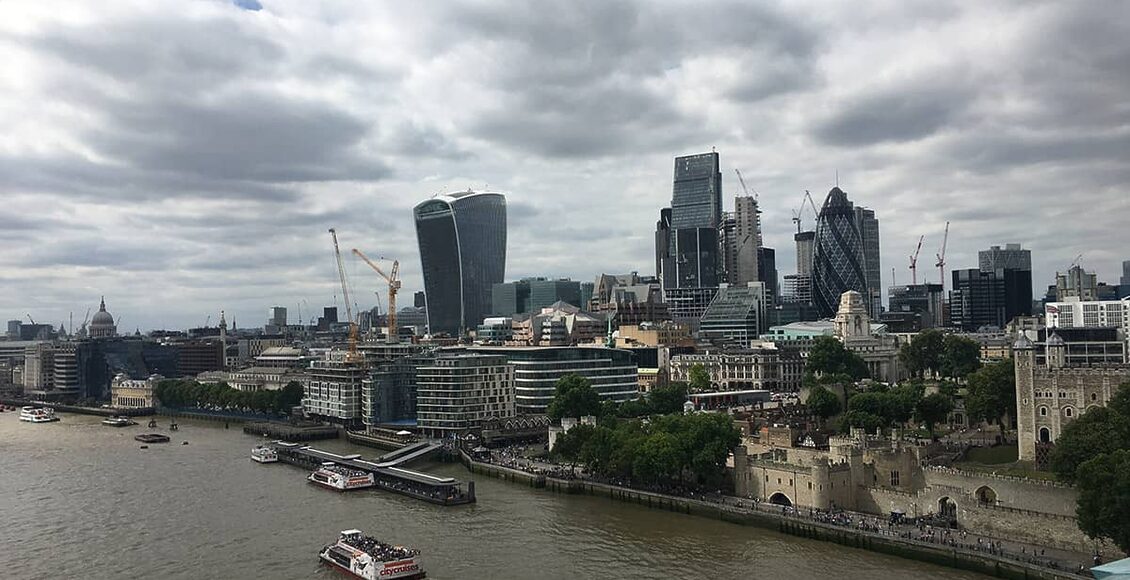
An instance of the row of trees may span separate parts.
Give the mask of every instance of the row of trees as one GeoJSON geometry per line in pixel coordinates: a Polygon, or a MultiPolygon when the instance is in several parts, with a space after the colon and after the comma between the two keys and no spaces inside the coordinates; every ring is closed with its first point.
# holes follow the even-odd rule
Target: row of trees
{"type": "Polygon", "coordinates": [[[555,386],[555,395],[547,409],[547,415],[556,422],[565,417],[595,416],[602,419],[619,418],[630,418],[677,413],[681,413],[688,394],[688,385],[684,383],[674,383],[653,388],[645,398],[631,400],[620,403],[609,401],[602,401],[588,379],[577,374],[570,374],[559,379],[555,386]]]}
{"type": "Polygon", "coordinates": [[[1062,480],[1074,484],[1078,493],[1076,512],[1079,528],[1092,539],[1110,539],[1121,551],[1130,553],[1130,382],[1122,384],[1114,397],[1106,406],[1091,409],[1075,420],[1067,424],[1058,438],[1050,458],[1051,470],[1062,480]]]}
{"type": "Polygon", "coordinates": [[[965,337],[943,333],[935,329],[926,329],[914,336],[910,342],[902,346],[899,352],[900,361],[914,377],[923,377],[929,371],[948,378],[963,379],[981,367],[980,356],[980,345],[975,341],[965,337]]]}
{"type": "Polygon", "coordinates": [[[284,412],[301,403],[303,388],[300,383],[293,381],[280,390],[270,391],[240,391],[223,382],[212,384],[202,384],[192,380],[162,380],[155,386],[155,395],[163,406],[173,408],[194,408],[250,412],[284,412]]]}
{"type": "MultiPolygon", "coordinates": [[[[954,408],[953,396],[945,391],[924,395],[925,387],[919,382],[908,382],[890,389],[880,383],[865,391],[853,393],[848,400],[847,410],[842,419],[842,431],[852,427],[863,428],[869,432],[899,424],[905,424],[911,419],[925,426],[932,435],[936,424],[943,422],[954,408]]],[[[841,413],[843,409],[838,396],[824,386],[818,385],[811,389],[806,404],[813,413],[824,420],[841,413]]]]}
{"type": "Polygon", "coordinates": [[[589,471],[599,476],[611,478],[629,478],[638,483],[675,485],[689,483],[715,486],[723,482],[727,458],[731,449],[740,444],[740,433],[727,415],[715,413],[697,413],[685,415],[677,414],[657,416],[647,421],[638,419],[616,420],[574,427],[557,438],[553,452],[556,459],[586,466],[589,471]]]}

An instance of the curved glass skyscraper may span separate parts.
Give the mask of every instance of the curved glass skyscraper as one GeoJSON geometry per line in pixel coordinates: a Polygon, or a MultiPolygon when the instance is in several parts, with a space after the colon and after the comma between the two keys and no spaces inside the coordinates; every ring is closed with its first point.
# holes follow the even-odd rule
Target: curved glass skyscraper
{"type": "Polygon", "coordinates": [[[839,305],[841,295],[848,290],[854,290],[866,295],[868,290],[865,268],[864,247],[853,204],[849,201],[845,192],[836,187],[829,192],[819,213],[813,253],[812,286],[812,299],[818,314],[823,317],[834,316],[839,305]]]}
{"type": "Polygon", "coordinates": [[[465,329],[476,328],[491,309],[491,285],[504,282],[506,250],[506,200],[501,193],[468,191],[440,196],[420,203],[413,209],[424,281],[429,333],[460,335],[465,329]]]}

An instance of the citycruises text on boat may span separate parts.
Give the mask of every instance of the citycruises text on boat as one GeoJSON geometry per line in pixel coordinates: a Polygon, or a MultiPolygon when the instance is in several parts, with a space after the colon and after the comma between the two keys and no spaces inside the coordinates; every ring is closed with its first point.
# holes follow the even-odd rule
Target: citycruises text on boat
{"type": "Polygon", "coordinates": [[[419,551],[415,549],[387,544],[354,529],[342,531],[336,543],[325,546],[319,555],[322,561],[352,576],[366,580],[409,580],[426,578],[426,574],[420,566],[419,551]]]}
{"type": "Polygon", "coordinates": [[[58,420],[53,409],[48,407],[39,408],[30,406],[21,407],[19,418],[22,421],[36,423],[42,423],[56,421],[58,420]]]}
{"type": "Polygon", "coordinates": [[[375,478],[371,473],[346,467],[330,462],[325,462],[307,478],[310,482],[340,491],[365,488],[375,486],[375,478]]]}

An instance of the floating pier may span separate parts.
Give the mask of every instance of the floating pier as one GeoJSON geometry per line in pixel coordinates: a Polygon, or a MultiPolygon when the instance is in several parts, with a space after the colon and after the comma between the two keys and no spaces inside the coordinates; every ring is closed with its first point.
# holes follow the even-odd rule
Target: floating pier
{"type": "Polygon", "coordinates": [[[423,442],[407,446],[372,461],[362,459],[359,454],[341,455],[293,443],[277,442],[270,445],[277,453],[280,461],[311,470],[316,469],[324,463],[329,462],[374,474],[375,487],[439,505],[449,506],[475,503],[474,482],[463,482],[454,478],[437,476],[407,469],[400,466],[441,450],[439,445],[423,442]]]}

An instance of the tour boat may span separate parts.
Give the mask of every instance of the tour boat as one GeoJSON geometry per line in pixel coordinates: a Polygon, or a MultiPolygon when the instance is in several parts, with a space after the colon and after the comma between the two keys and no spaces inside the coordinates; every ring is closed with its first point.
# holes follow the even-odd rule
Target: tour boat
{"type": "Polygon", "coordinates": [[[334,490],[343,491],[371,487],[376,484],[372,473],[341,466],[331,462],[324,462],[321,467],[312,473],[307,479],[311,482],[334,490]]]}
{"type": "Polygon", "coordinates": [[[279,461],[278,454],[274,448],[260,445],[252,449],[250,456],[252,460],[261,463],[271,463],[279,461]]]}
{"type": "Polygon", "coordinates": [[[112,417],[109,417],[100,422],[104,425],[115,427],[123,427],[137,425],[137,423],[130,418],[125,416],[116,416],[112,417]]]}
{"type": "Polygon", "coordinates": [[[352,576],[366,580],[410,580],[426,578],[426,574],[420,566],[419,551],[415,549],[387,544],[354,529],[342,531],[336,543],[325,546],[318,556],[322,561],[352,576]]]}
{"type": "Polygon", "coordinates": [[[55,416],[54,409],[47,407],[39,408],[30,406],[26,406],[21,408],[19,419],[26,422],[41,423],[56,421],[59,419],[55,416]]]}

